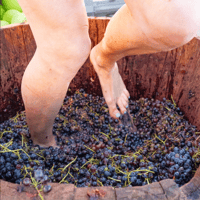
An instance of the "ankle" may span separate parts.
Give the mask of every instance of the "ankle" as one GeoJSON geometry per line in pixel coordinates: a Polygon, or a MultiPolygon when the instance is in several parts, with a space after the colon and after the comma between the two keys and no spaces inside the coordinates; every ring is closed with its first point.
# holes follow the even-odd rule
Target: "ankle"
{"type": "Polygon", "coordinates": [[[54,137],[50,137],[52,138],[47,139],[33,138],[32,140],[34,145],[40,145],[41,147],[56,146],[56,142],[54,137]]]}
{"type": "Polygon", "coordinates": [[[95,64],[100,68],[109,72],[111,72],[114,66],[114,63],[116,62],[113,62],[110,60],[108,55],[103,55],[105,54],[100,51],[97,51],[96,46],[92,51],[92,59],[91,59],[93,63],[94,64],[95,64]]]}

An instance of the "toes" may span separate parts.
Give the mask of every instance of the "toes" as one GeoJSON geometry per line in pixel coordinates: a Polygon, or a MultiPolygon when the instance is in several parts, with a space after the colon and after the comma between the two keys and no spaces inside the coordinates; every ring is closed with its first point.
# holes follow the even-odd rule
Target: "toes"
{"type": "Polygon", "coordinates": [[[124,87],[123,94],[125,94],[127,97],[128,99],[130,96],[130,95],[127,89],[125,88],[124,87]]]}
{"type": "Polygon", "coordinates": [[[118,105],[120,109],[122,115],[125,114],[126,110],[127,103],[124,101],[122,101],[124,100],[120,98],[117,102],[118,105]]]}
{"type": "Polygon", "coordinates": [[[114,100],[110,101],[107,101],[108,109],[109,107],[109,112],[110,116],[114,118],[114,119],[118,119],[120,117],[120,113],[116,106],[116,104],[114,100]]]}
{"type": "Polygon", "coordinates": [[[124,103],[122,104],[126,104],[125,105],[127,109],[128,103],[128,97],[123,93],[122,92],[121,98],[124,103]]]}

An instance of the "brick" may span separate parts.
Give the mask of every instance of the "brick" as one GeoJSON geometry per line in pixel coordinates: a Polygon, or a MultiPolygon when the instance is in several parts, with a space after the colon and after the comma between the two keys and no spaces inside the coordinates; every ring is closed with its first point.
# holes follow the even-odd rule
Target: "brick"
{"type": "Polygon", "coordinates": [[[165,179],[167,180],[163,180],[159,182],[167,198],[167,199],[172,200],[176,200],[180,199],[180,189],[173,179],[165,179]]]}
{"type": "Polygon", "coordinates": [[[75,191],[75,195],[74,200],[88,200],[89,198],[87,194],[87,192],[93,192],[91,191],[96,189],[101,190],[105,192],[105,196],[103,197],[101,197],[97,200],[116,200],[115,195],[115,191],[113,187],[96,187],[88,188],[84,187],[86,188],[76,188],[75,191]]]}
{"type": "MultiPolygon", "coordinates": [[[[4,181],[1,180],[1,198],[0,200],[32,200],[35,194],[36,195],[37,193],[37,191],[32,187],[24,187],[24,191],[22,192],[17,192],[17,187],[20,185],[16,184],[15,184],[4,181]]],[[[41,193],[44,198],[44,200],[57,200],[59,196],[59,200],[73,200],[74,196],[74,189],[75,189],[74,185],[70,184],[66,184],[50,183],[51,187],[52,185],[52,190],[48,193],[46,194],[42,192],[41,193]]],[[[40,198],[37,194],[34,199],[35,200],[40,200],[40,198]]]]}

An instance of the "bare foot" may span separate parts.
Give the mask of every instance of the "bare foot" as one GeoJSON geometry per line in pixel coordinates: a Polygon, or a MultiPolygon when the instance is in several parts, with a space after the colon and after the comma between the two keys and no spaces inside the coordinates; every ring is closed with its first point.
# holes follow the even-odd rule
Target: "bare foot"
{"type": "Polygon", "coordinates": [[[35,137],[31,138],[33,142],[34,145],[39,145],[41,147],[46,148],[51,146],[55,148],[55,147],[59,147],[56,143],[55,137],[52,133],[52,135],[47,137],[47,139],[46,137],[44,142],[44,138],[42,141],[38,141],[38,138],[33,138],[35,137]]]}
{"type": "Polygon", "coordinates": [[[51,147],[55,148],[57,148],[55,147],[60,148],[56,143],[57,142],[51,142],[47,144],[40,143],[42,144],[38,143],[36,144],[35,142],[34,145],[38,145],[43,148],[47,148],[51,146],[51,147]]]}
{"type": "Polygon", "coordinates": [[[90,56],[90,60],[92,63],[96,72],[98,75],[100,82],[104,98],[109,108],[109,112],[111,116],[112,117],[116,119],[119,118],[120,114],[124,114],[126,111],[127,106],[128,108],[128,99],[130,95],[125,86],[120,74],[119,73],[117,63],[116,63],[112,66],[101,66],[97,64],[97,60],[96,59],[98,54],[97,51],[97,46],[95,46],[91,51],[90,56]],[[119,106],[121,112],[117,109],[116,104],[119,106]]]}

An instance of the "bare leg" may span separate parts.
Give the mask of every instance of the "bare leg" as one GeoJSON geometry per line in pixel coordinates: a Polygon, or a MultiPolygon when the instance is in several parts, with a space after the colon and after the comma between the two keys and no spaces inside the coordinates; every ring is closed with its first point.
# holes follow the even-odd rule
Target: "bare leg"
{"type": "Polygon", "coordinates": [[[119,112],[116,106],[117,103],[122,114],[125,112],[129,94],[118,71],[116,61],[125,56],[141,54],[154,53],[162,51],[168,51],[183,45],[188,42],[194,37],[195,37],[198,29],[198,24],[200,21],[200,16],[196,11],[196,15],[194,15],[196,8],[199,4],[199,2],[195,0],[192,5],[190,1],[170,0],[172,1],[164,0],[143,0],[139,1],[133,0],[126,0],[126,5],[122,6],[109,22],[104,37],[100,43],[93,48],[90,54],[90,59],[99,78],[104,96],[109,108],[110,115],[115,118],[119,117],[119,112]]]}
{"type": "Polygon", "coordinates": [[[22,81],[22,95],[25,106],[27,121],[33,142],[42,146],[56,146],[56,143],[52,134],[52,129],[54,120],[61,106],[68,88],[69,84],[80,68],[88,58],[91,46],[91,42],[88,33],[88,21],[86,11],[84,5],[83,0],[75,0],[71,1],[61,0],[58,2],[54,0],[50,1],[44,0],[40,1],[34,0],[29,1],[25,0],[18,0],[26,16],[32,30],[37,45],[37,49],[35,54],[25,71],[22,81]]]}

